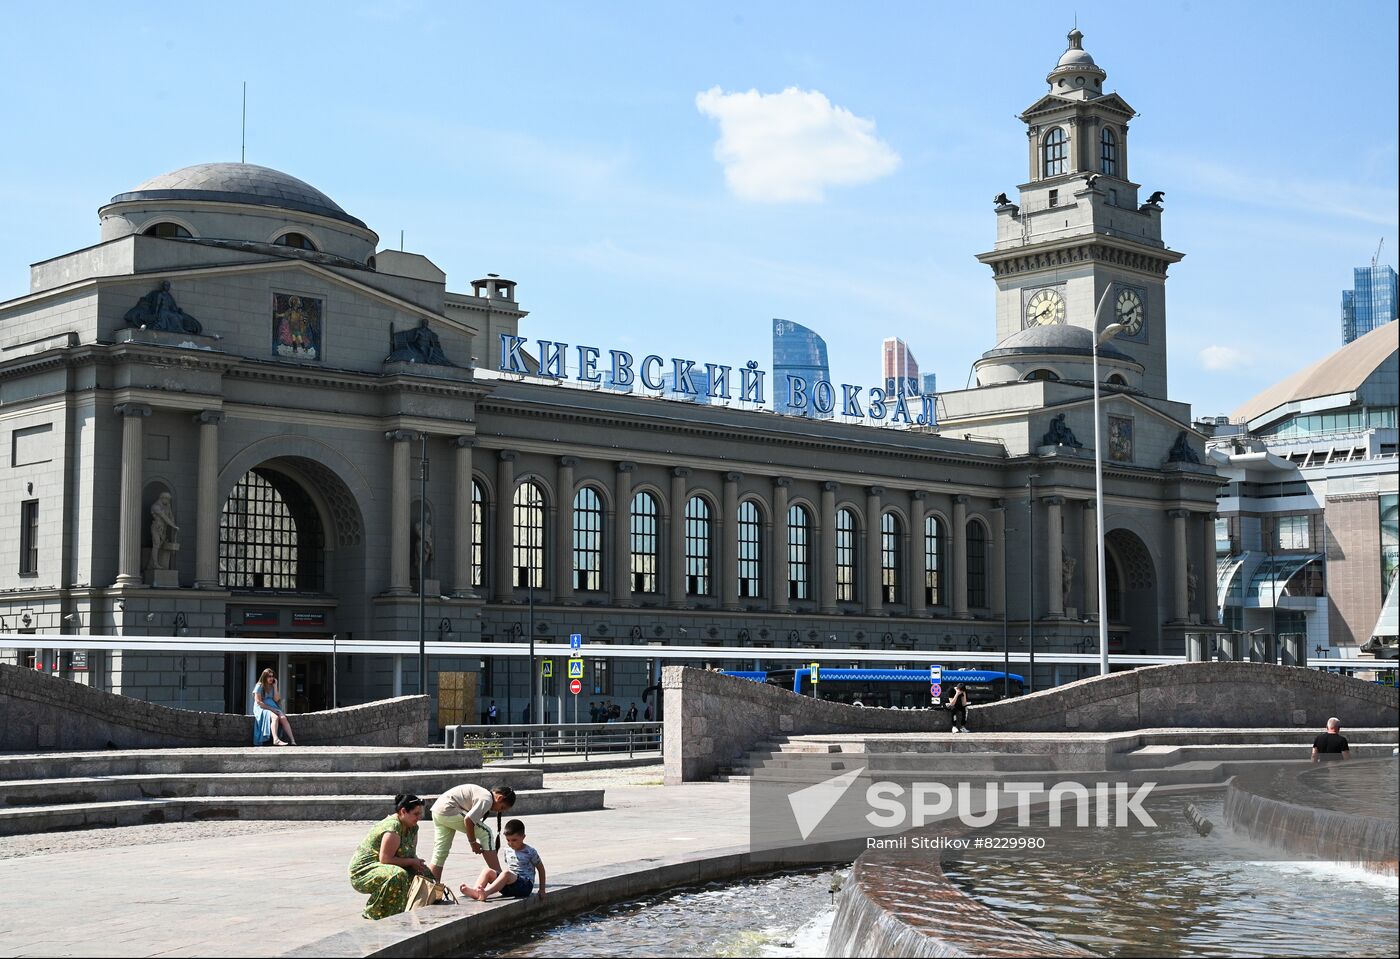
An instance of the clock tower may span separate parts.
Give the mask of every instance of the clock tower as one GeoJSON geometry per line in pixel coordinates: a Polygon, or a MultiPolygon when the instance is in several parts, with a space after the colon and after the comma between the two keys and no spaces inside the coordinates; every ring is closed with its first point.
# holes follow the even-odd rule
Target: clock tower
{"type": "Polygon", "coordinates": [[[1019,202],[1011,202],[1003,193],[996,198],[997,238],[994,250],[977,257],[993,269],[997,288],[996,322],[998,343],[1029,327],[1060,324],[1093,329],[1098,301],[1107,292],[1110,299],[1098,326],[1119,321],[1126,328],[1111,342],[1144,368],[1134,387],[1152,397],[1167,398],[1165,283],[1168,267],[1184,255],[1166,248],[1161,239],[1161,192],[1139,203],[1139,185],[1130,179],[1128,129],[1136,113],[1117,93],[1104,91],[1106,73],[1082,47],[1083,35],[1077,28],[1068,34],[1069,46],[1047,77],[1049,91],[1020,114],[1027,133],[1028,181],[1019,186],[1019,202]]]}

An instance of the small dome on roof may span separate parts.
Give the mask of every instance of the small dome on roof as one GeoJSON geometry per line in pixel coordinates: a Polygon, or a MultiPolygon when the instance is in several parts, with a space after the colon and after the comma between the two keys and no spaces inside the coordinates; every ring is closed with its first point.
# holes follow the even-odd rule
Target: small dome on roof
{"type": "Polygon", "coordinates": [[[241,163],[207,163],[190,166],[149,179],[132,190],[113,196],[111,203],[150,200],[200,200],[265,206],[324,216],[367,230],[364,222],[350,215],[326,195],[303,181],[282,172],[257,165],[241,163]]]}
{"type": "Polygon", "coordinates": [[[1082,32],[1075,29],[1068,35],[1071,45],[1060,58],[1057,67],[1078,66],[1096,66],[1095,62],[1091,55],[1082,48],[1082,32]]]}
{"type": "MultiPolygon", "coordinates": [[[[982,355],[984,359],[1035,354],[1054,354],[1088,356],[1092,354],[1092,334],[1089,329],[1076,326],[1056,324],[1031,327],[1012,334],[982,355]]],[[[1137,362],[1132,357],[1118,349],[1111,341],[1100,346],[1098,352],[1100,357],[1137,362]]]]}

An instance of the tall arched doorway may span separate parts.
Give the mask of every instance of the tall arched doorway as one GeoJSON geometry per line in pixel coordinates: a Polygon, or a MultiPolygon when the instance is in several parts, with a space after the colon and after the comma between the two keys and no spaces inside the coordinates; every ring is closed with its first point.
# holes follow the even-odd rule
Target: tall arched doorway
{"type": "Polygon", "coordinates": [[[1134,533],[1122,528],[1110,531],[1105,539],[1106,553],[1105,581],[1109,623],[1112,638],[1122,638],[1121,652],[1129,654],[1156,654],[1161,652],[1161,616],[1159,611],[1157,581],[1151,555],[1143,541],[1134,533]]]}
{"type": "MultiPolygon", "coordinates": [[[[226,634],[250,638],[328,638],[334,634],[347,638],[368,622],[361,513],[352,494],[338,476],[323,464],[303,457],[281,457],[263,461],[234,480],[221,509],[219,521],[218,584],[228,591],[226,634]]],[[[278,672],[284,707],[289,713],[327,709],[353,696],[353,676],[337,676],[330,654],[267,651],[254,654],[229,654],[226,658],[226,709],[243,712],[251,687],[264,668],[278,672]]]]}

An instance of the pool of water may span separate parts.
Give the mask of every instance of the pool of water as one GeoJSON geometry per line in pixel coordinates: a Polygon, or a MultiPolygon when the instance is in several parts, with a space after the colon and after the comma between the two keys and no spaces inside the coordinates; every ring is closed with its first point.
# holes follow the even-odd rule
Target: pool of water
{"type": "Polygon", "coordinates": [[[522,930],[507,947],[480,954],[495,957],[531,957],[585,955],[617,957],[760,956],[823,956],[834,911],[831,894],[834,872],[823,868],[730,882],[683,888],[582,914],[557,925],[522,930]]]}
{"type": "Polygon", "coordinates": [[[944,862],[946,877],[981,902],[1029,926],[1076,943],[1104,956],[1367,956],[1400,954],[1400,891],[1393,877],[1381,877],[1350,867],[1266,860],[1260,848],[1224,827],[1219,792],[1174,797],[1153,812],[1164,828],[1124,836],[1121,841],[1132,846],[1122,858],[1112,855],[1116,838],[1110,834],[1096,855],[1033,858],[1027,854],[944,862]],[[1184,818],[1169,811],[1190,801],[1216,826],[1208,836],[1200,836],[1184,818]]]}

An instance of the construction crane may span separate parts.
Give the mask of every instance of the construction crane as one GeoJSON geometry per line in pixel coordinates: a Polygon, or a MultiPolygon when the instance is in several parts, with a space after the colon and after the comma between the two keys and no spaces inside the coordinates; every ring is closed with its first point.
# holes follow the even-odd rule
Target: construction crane
{"type": "Polygon", "coordinates": [[[1385,237],[1382,237],[1378,245],[1376,253],[1372,256],[1371,266],[1373,270],[1378,266],[1378,260],[1385,237]]]}

